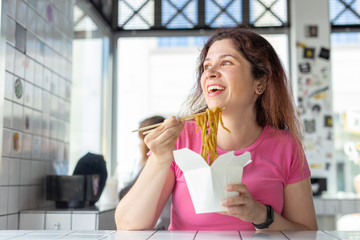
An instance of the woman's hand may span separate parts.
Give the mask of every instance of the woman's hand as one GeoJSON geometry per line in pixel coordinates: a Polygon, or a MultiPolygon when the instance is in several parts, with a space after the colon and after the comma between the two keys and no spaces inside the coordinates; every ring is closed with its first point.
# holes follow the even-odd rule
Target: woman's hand
{"type": "Polygon", "coordinates": [[[227,208],[227,212],[220,212],[223,214],[236,217],[246,221],[258,224],[265,222],[267,215],[267,211],[265,205],[257,201],[252,197],[247,188],[245,184],[231,184],[226,187],[226,191],[234,191],[239,193],[239,195],[234,197],[227,198],[222,201],[222,205],[227,208]]]}
{"type": "Polygon", "coordinates": [[[184,126],[184,120],[174,117],[165,120],[160,126],[155,129],[150,131],[144,139],[145,143],[151,151],[153,156],[162,161],[172,161],[173,157],[172,151],[175,150],[175,144],[184,126]]]}

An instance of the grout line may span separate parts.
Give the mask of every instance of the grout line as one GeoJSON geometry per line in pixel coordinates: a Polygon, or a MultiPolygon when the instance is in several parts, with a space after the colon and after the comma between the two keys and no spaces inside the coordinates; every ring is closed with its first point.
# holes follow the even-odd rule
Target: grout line
{"type": "Polygon", "coordinates": [[[241,235],[241,233],[242,232],[238,231],[240,239],[242,240],[243,239],[241,235]]]}
{"type": "Polygon", "coordinates": [[[148,238],[145,239],[149,240],[158,230],[155,230],[148,238]]]}
{"type": "Polygon", "coordinates": [[[107,238],[107,237],[112,235],[112,234],[116,233],[116,230],[112,231],[107,234],[105,234],[105,236],[100,237],[99,240],[102,239],[107,238]]]}
{"type": "Polygon", "coordinates": [[[282,231],[279,232],[284,235],[286,238],[287,239],[292,240],[282,231]]]}
{"type": "Polygon", "coordinates": [[[195,240],[198,233],[198,232],[197,230],[194,236],[193,240],[195,240]]]}

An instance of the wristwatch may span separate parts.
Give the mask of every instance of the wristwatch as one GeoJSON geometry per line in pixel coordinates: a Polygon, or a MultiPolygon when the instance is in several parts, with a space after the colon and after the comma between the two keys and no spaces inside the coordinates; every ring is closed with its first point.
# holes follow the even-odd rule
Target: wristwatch
{"type": "Polygon", "coordinates": [[[266,205],[267,211],[267,217],[265,222],[260,224],[256,224],[252,223],[255,227],[255,228],[259,229],[263,229],[267,228],[273,223],[274,219],[274,211],[272,206],[268,205],[266,205]]]}

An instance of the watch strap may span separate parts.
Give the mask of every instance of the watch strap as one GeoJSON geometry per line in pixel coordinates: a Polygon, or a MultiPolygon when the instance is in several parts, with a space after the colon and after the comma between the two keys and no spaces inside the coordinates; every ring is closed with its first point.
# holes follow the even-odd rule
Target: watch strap
{"type": "Polygon", "coordinates": [[[267,228],[273,223],[274,219],[274,212],[273,207],[269,205],[265,205],[267,209],[267,217],[265,222],[260,224],[256,224],[252,223],[255,227],[255,228],[259,229],[263,229],[267,228]]]}

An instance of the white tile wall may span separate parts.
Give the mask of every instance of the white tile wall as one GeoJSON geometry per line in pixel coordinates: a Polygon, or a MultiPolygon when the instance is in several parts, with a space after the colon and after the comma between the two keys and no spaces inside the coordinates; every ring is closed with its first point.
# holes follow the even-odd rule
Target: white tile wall
{"type": "Polygon", "coordinates": [[[28,7],[27,16],[27,29],[32,32],[35,32],[36,28],[36,15],[37,15],[35,11],[30,7],[28,7]]]}
{"type": "Polygon", "coordinates": [[[44,176],[41,168],[41,162],[37,161],[31,161],[30,176],[30,184],[34,185],[38,185],[41,184],[41,181],[44,176]]]}
{"type": "Polygon", "coordinates": [[[30,183],[30,171],[31,161],[29,160],[22,160],[20,164],[20,184],[24,186],[25,185],[29,185],[30,183]]]}
{"type": "Polygon", "coordinates": [[[25,27],[26,27],[27,14],[27,10],[28,8],[24,1],[19,0],[17,1],[16,14],[16,18],[17,22],[21,24],[25,27]]]}
{"type": "Polygon", "coordinates": [[[15,52],[15,48],[11,46],[8,44],[6,44],[6,58],[5,60],[6,64],[5,68],[11,73],[15,72],[14,71],[14,66],[15,52]]]}
{"type": "Polygon", "coordinates": [[[25,82],[24,91],[24,104],[26,107],[33,108],[34,88],[33,84],[29,83],[30,82],[25,82]]]}
{"type": "Polygon", "coordinates": [[[3,130],[3,134],[2,151],[3,157],[10,156],[11,150],[11,131],[7,129],[4,128],[3,130]]]}
{"type": "MultiPolygon", "coordinates": [[[[43,113],[42,116],[42,135],[48,137],[49,137],[50,125],[50,115],[45,113],[43,113]]],[[[47,150],[49,151],[49,147],[47,150]]]]}
{"type": "Polygon", "coordinates": [[[29,199],[29,209],[35,209],[39,207],[39,205],[37,201],[38,200],[37,195],[37,188],[34,186],[30,186],[29,199]]]}
{"type": "Polygon", "coordinates": [[[20,187],[19,200],[19,207],[21,210],[25,209],[29,209],[29,197],[30,187],[26,186],[22,186],[20,187]]]}
{"type": "Polygon", "coordinates": [[[12,0],[14,1],[9,0],[8,3],[8,12],[7,14],[13,18],[15,18],[16,14],[16,12],[17,0],[12,0]]]}
{"type": "Polygon", "coordinates": [[[72,43],[73,21],[72,13],[74,0],[8,0],[8,9],[6,21],[0,23],[6,27],[5,84],[4,107],[2,155],[0,159],[0,229],[18,229],[18,211],[25,209],[30,209],[45,206],[50,203],[45,201],[44,180],[46,175],[50,173],[54,174],[53,165],[61,165],[56,168],[62,170],[67,169],[68,159],[63,159],[69,155],[63,153],[68,150],[69,141],[67,132],[70,118],[69,114],[71,89],[72,43]],[[15,94],[15,81],[22,86],[19,96],[15,94]]]}
{"type": "Polygon", "coordinates": [[[17,212],[16,214],[12,214],[8,215],[7,228],[9,230],[15,230],[19,229],[19,215],[17,212]]]}
{"type": "Polygon", "coordinates": [[[44,229],[45,219],[45,214],[39,213],[29,213],[27,214],[22,214],[21,218],[20,219],[20,229],[28,230],[32,230],[35,229],[40,230],[44,229]]]}
{"type": "Polygon", "coordinates": [[[15,29],[16,23],[11,17],[7,16],[7,23],[6,36],[7,42],[13,46],[15,46],[15,29]]]}
{"type": "MultiPolygon", "coordinates": [[[[0,186],[3,185],[5,186],[8,185],[9,181],[9,174],[10,176],[9,169],[9,158],[3,157],[2,159],[0,171],[0,186]]],[[[1,201],[0,204],[1,206],[1,201]]]]}
{"type": "Polygon", "coordinates": [[[40,157],[40,137],[35,135],[33,137],[32,154],[32,159],[39,159],[40,157]]]}
{"type": "Polygon", "coordinates": [[[0,216],[0,230],[6,230],[7,228],[7,216],[0,216]]]}
{"type": "Polygon", "coordinates": [[[96,229],[97,224],[96,220],[97,218],[96,214],[82,214],[78,213],[80,214],[72,214],[71,229],[74,230],[92,230],[96,229]]]}
{"type": "Polygon", "coordinates": [[[19,185],[20,183],[20,170],[19,172],[20,166],[20,160],[15,158],[10,158],[9,161],[9,172],[11,173],[9,179],[9,185],[19,185]]]}
{"type": "Polygon", "coordinates": [[[32,147],[31,142],[32,144],[32,135],[30,134],[23,133],[22,142],[22,155],[21,155],[23,159],[30,159],[31,157],[31,153],[32,147]]]}
{"type": "MultiPolygon", "coordinates": [[[[30,54],[26,54],[28,55],[27,58],[27,65],[25,69],[25,78],[28,82],[33,84],[34,82],[34,77],[35,65],[35,61],[33,60],[29,57],[28,56],[30,56],[30,54]]],[[[27,46],[27,51],[29,51],[29,48],[35,48],[29,44],[29,46],[27,46]]],[[[29,38],[27,41],[27,45],[29,43],[29,38]]],[[[31,34],[29,33],[26,35],[28,36],[31,34]]]]}
{"type": "Polygon", "coordinates": [[[3,111],[4,115],[3,118],[3,126],[7,128],[10,128],[12,125],[12,101],[8,101],[6,98],[4,101],[4,106],[3,111]]]}
{"type": "Polygon", "coordinates": [[[34,104],[34,108],[37,110],[41,111],[42,109],[42,91],[43,91],[40,87],[34,86],[34,99],[33,97],[34,104]]]}
{"type": "Polygon", "coordinates": [[[17,130],[19,131],[23,131],[24,129],[24,118],[23,113],[24,109],[23,105],[17,104],[18,103],[13,103],[12,106],[13,106],[12,111],[12,119],[13,121],[12,128],[17,130]]]}
{"type": "Polygon", "coordinates": [[[49,138],[45,138],[43,137],[41,141],[41,155],[40,159],[45,160],[49,159],[50,154],[49,149],[49,140],[50,142],[49,138]]]}
{"type": "Polygon", "coordinates": [[[20,187],[18,186],[9,186],[8,191],[8,213],[15,213],[19,212],[19,201],[20,187]]]}
{"type": "Polygon", "coordinates": [[[0,215],[3,215],[8,213],[8,188],[10,187],[4,186],[0,186],[0,215]]]}
{"type": "Polygon", "coordinates": [[[14,74],[18,76],[23,79],[24,77],[25,71],[25,67],[24,69],[23,63],[25,60],[25,55],[19,51],[17,50],[15,50],[15,55],[14,70],[14,74]]]}
{"type": "MultiPolygon", "coordinates": [[[[26,47],[27,56],[30,57],[31,60],[30,61],[32,66],[30,70],[30,64],[29,66],[28,70],[27,68],[28,75],[25,76],[30,76],[30,78],[28,77],[26,79],[31,82],[33,82],[35,67],[36,62],[33,60],[31,59],[36,59],[36,50],[35,46],[36,42],[36,38],[35,35],[30,32],[27,32],[27,36],[26,47]],[[31,77],[32,74],[32,79],[31,77]]],[[[36,22],[33,22],[34,25],[36,25],[36,22]]]]}
{"type": "Polygon", "coordinates": [[[12,95],[13,97],[13,75],[10,73],[6,72],[5,75],[5,94],[4,92],[5,99],[7,99],[11,101],[13,99],[12,95]]]}
{"type": "Polygon", "coordinates": [[[47,215],[46,213],[45,229],[54,230],[70,230],[71,228],[71,214],[63,213],[65,214],[55,213],[53,214],[49,213],[47,215]]]}
{"type": "Polygon", "coordinates": [[[50,71],[49,69],[45,68],[44,67],[43,76],[43,88],[46,90],[51,92],[52,94],[56,94],[56,89],[52,89],[51,91],[50,87],[52,79],[56,78],[57,75],[54,74],[54,77],[53,75],[50,71]]]}
{"type": "MultiPolygon", "coordinates": [[[[37,134],[35,135],[40,135],[41,133],[41,113],[38,111],[33,111],[32,114],[32,121],[31,119],[32,125],[32,133],[37,134]]],[[[37,88],[36,86],[35,88],[37,88]]]]}

